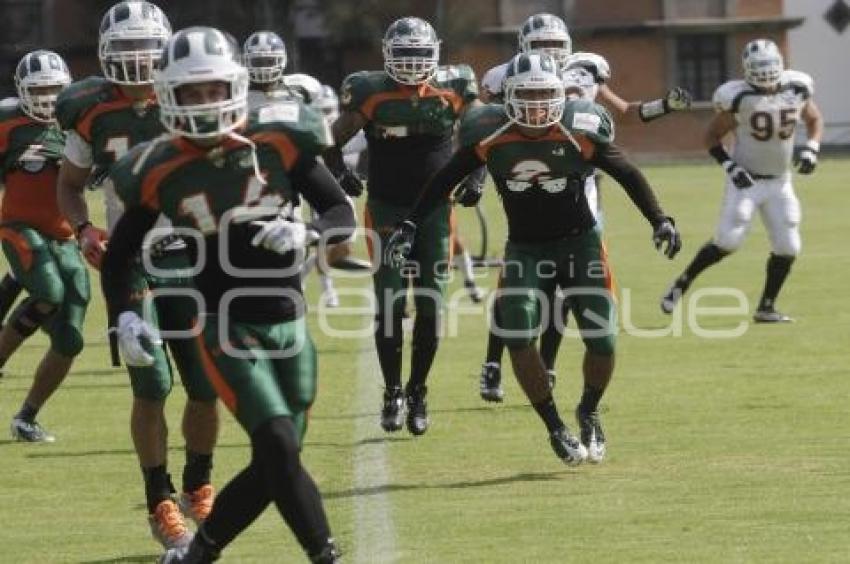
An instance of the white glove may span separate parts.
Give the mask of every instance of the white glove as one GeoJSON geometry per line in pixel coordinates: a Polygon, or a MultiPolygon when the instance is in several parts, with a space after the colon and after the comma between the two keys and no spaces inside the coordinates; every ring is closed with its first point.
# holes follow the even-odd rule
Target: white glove
{"type": "Polygon", "coordinates": [[[253,246],[259,246],[279,254],[283,254],[298,249],[302,249],[319,238],[315,231],[309,230],[304,223],[292,221],[282,217],[278,217],[273,220],[266,221],[260,220],[252,221],[251,224],[261,228],[251,240],[253,246]]]}
{"type": "Polygon", "coordinates": [[[162,340],[157,330],[132,311],[126,311],[119,314],[117,328],[118,345],[122,357],[128,366],[141,367],[151,366],[155,360],[153,356],[145,351],[141,339],[145,338],[154,346],[162,346],[162,340]]]}

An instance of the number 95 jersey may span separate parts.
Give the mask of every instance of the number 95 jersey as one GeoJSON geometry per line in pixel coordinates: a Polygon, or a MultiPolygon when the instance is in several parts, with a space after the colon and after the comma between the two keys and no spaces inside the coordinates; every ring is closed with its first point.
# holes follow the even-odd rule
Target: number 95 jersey
{"type": "Polygon", "coordinates": [[[793,150],[795,128],[800,118],[802,108],[815,92],[812,77],[799,71],[786,70],[782,73],[777,90],[772,93],[758,90],[743,80],[734,80],[721,85],[715,92],[713,101],[717,111],[726,111],[732,113],[737,121],[735,145],[732,158],[750,173],[767,176],[782,176],[788,172],[793,150]]]}

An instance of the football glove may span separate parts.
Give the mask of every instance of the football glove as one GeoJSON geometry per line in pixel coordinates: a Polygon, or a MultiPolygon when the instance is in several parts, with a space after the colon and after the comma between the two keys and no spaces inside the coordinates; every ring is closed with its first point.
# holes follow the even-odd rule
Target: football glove
{"type": "Polygon", "coordinates": [[[353,171],[345,167],[337,176],[337,180],[344,192],[353,198],[359,197],[364,192],[364,184],[358,175],[353,171]]]}
{"type": "Polygon", "coordinates": [[[672,217],[666,217],[654,227],[653,240],[656,249],[659,250],[669,258],[672,259],[680,251],[682,244],[680,235],[675,227],[675,223],[672,217]],[[666,247],[662,249],[662,247],[666,242],[666,247]]]}
{"type": "Polygon", "coordinates": [[[410,221],[405,221],[396,226],[396,227],[387,240],[383,255],[383,261],[385,265],[394,268],[399,268],[404,265],[412,250],[414,242],[416,230],[416,225],[410,221]]]}
{"type": "Polygon", "coordinates": [[[667,111],[679,111],[688,109],[691,105],[692,97],[689,91],[680,87],[675,87],[667,91],[664,100],[667,111]]]}
{"type": "Polygon", "coordinates": [[[155,358],[145,350],[142,339],[146,339],[152,346],[162,346],[162,340],[157,330],[132,311],[124,311],[119,316],[116,330],[119,350],[124,361],[128,366],[143,367],[153,365],[155,358]]]}
{"type": "Polygon", "coordinates": [[[95,269],[100,270],[108,236],[107,232],[94,226],[89,222],[85,222],[77,228],[77,239],[82,253],[86,261],[95,269]]]}
{"type": "Polygon", "coordinates": [[[819,149],[819,142],[810,139],[795,157],[795,163],[800,174],[810,174],[814,172],[817,164],[819,149]]]}
{"type": "Polygon", "coordinates": [[[464,207],[473,207],[477,205],[481,198],[483,193],[483,174],[476,171],[467,176],[458,186],[454,193],[454,201],[464,207]]]}
{"type": "Polygon", "coordinates": [[[754,186],[754,180],[748,171],[740,166],[734,160],[728,159],[723,165],[724,169],[734,185],[739,189],[745,189],[754,186]]]}
{"type": "Polygon", "coordinates": [[[284,254],[297,249],[302,249],[319,238],[318,234],[307,227],[304,223],[293,221],[284,217],[279,216],[272,220],[255,220],[250,223],[260,228],[251,241],[252,246],[261,247],[279,254],[284,254]]]}

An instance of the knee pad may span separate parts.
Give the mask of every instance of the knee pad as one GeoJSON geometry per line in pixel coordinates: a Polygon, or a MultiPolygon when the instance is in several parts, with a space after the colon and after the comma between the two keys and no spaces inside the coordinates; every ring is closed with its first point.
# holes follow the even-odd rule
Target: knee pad
{"type": "Polygon", "coordinates": [[[23,336],[28,337],[34,333],[37,329],[44,326],[59,309],[58,305],[30,297],[23,301],[14,311],[10,317],[12,326],[15,330],[23,336]]]}
{"type": "Polygon", "coordinates": [[[76,356],[82,351],[84,344],[84,338],[79,328],[64,322],[55,324],[51,329],[50,333],[51,349],[65,357],[72,358],[76,356]]]}
{"type": "Polygon", "coordinates": [[[794,225],[786,225],[782,231],[772,235],[772,251],[774,255],[790,257],[795,257],[801,252],[801,238],[796,224],[794,225]]]}

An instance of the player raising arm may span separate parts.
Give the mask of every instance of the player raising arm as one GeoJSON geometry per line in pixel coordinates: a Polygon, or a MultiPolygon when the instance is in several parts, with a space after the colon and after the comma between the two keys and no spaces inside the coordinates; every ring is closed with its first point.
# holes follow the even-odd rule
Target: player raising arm
{"type": "Polygon", "coordinates": [[[614,370],[616,314],[611,293],[611,276],[584,190],[584,179],[597,166],[619,182],[652,227],[656,248],[666,243],[665,254],[672,259],[682,245],[672,219],[665,215],[642,174],[612,145],[613,133],[610,116],[603,108],[587,100],[565,101],[564,88],[553,59],[544,53],[520,54],[510,61],[506,77],[504,106],[491,105],[471,110],[461,123],[461,147],[427,185],[412,214],[391,235],[384,255],[386,262],[397,263],[408,255],[419,224],[425,221],[458,181],[484,162],[495,182],[508,221],[508,240],[498,302],[505,339],[518,380],[548,430],[553,451],[567,464],[580,464],[589,454],[591,461],[600,462],[605,454],[605,440],[597,408],[614,370]],[[558,283],[567,293],[586,348],[583,364],[584,392],[575,412],[581,429],[581,442],[571,435],[557,410],[540,355],[533,345],[541,324],[541,312],[550,307],[543,302],[558,283]]]}

